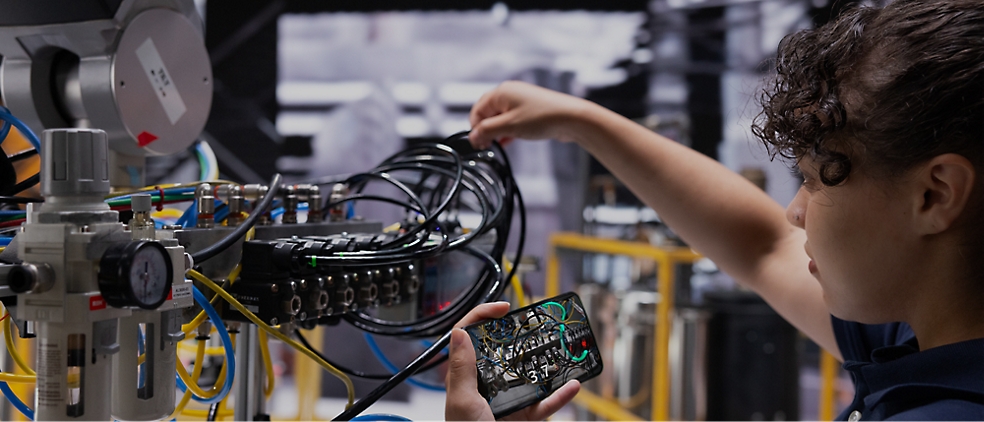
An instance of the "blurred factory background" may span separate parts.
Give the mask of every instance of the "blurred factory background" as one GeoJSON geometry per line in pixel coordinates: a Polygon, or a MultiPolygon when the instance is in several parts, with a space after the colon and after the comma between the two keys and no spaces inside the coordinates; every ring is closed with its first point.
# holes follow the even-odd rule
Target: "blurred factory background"
{"type": "MultiPolygon", "coordinates": [[[[783,162],[773,161],[751,135],[750,123],[758,112],[757,98],[779,41],[788,33],[824,23],[851,1],[801,0],[426,1],[199,0],[198,5],[206,23],[206,41],[213,67],[215,94],[206,132],[224,174],[247,183],[262,182],[278,171],[290,181],[326,180],[368,168],[411,143],[438,140],[467,128],[470,106],[484,93],[504,80],[518,79],[590,99],[717,160],[762,186],[778,203],[787,204],[800,183],[783,162]]],[[[557,232],[577,233],[580,239],[608,238],[665,251],[684,247],[653,211],[643,205],[601,166],[574,145],[549,141],[513,143],[508,147],[530,217],[522,280],[532,296],[543,296],[557,279],[559,291],[578,291],[586,303],[606,360],[605,375],[585,385],[592,398],[580,399],[559,417],[579,419],[612,419],[620,415],[649,419],[660,415],[687,420],[777,420],[818,419],[839,405],[821,398],[820,352],[753,295],[737,287],[708,260],[662,261],[592,250],[591,246],[565,246],[550,237],[557,232]],[[652,378],[661,358],[669,365],[668,390],[652,378]],[[672,298],[661,296],[662,268],[672,266],[672,298]],[[668,342],[658,342],[659,324],[670,333],[668,342]],[[656,313],[659,303],[672,303],[669,314],[656,313]]],[[[411,419],[442,418],[442,393],[405,390],[379,406],[392,406],[411,419]]],[[[192,152],[150,160],[147,182],[174,178],[176,173],[198,171],[192,152]]],[[[279,389],[272,413],[285,416],[297,411],[297,390],[279,389]]],[[[833,387],[839,397],[851,398],[850,382],[838,379],[833,387]]],[[[357,213],[373,219],[390,220],[383,211],[366,208],[357,213]]],[[[365,351],[354,350],[338,359],[365,360],[365,351]]],[[[326,382],[323,396],[336,394],[326,382]]],[[[281,365],[290,377],[291,362],[281,365]]]]}

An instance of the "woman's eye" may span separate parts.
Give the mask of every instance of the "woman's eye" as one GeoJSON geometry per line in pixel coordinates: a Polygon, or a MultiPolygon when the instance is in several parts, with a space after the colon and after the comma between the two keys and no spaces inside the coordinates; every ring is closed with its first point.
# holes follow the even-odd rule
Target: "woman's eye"
{"type": "Polygon", "coordinates": [[[800,166],[797,165],[792,168],[793,175],[801,181],[801,186],[812,192],[817,190],[822,186],[819,182],[816,177],[807,172],[803,171],[800,166]]]}
{"type": "Polygon", "coordinates": [[[803,181],[801,185],[802,186],[809,191],[813,192],[816,191],[822,187],[822,184],[816,179],[812,177],[808,176],[804,176],[803,181]]]}

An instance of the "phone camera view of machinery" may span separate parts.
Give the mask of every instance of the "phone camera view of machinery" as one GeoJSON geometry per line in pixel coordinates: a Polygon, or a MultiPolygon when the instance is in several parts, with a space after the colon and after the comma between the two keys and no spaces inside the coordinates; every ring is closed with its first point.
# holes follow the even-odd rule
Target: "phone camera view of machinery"
{"type": "Polygon", "coordinates": [[[496,417],[502,417],[546,397],[570,380],[584,381],[600,374],[603,368],[602,360],[583,307],[577,295],[568,293],[512,312],[505,317],[469,326],[466,330],[469,334],[476,352],[476,364],[479,375],[479,390],[488,401],[496,417]]]}

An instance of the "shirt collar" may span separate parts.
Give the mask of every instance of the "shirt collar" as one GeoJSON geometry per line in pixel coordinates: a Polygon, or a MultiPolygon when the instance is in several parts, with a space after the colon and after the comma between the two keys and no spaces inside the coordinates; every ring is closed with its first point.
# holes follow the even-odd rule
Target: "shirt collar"
{"type": "Polygon", "coordinates": [[[925,391],[931,389],[942,391],[946,390],[959,395],[967,394],[984,396],[984,338],[965,341],[937,347],[920,352],[914,338],[901,344],[876,349],[871,353],[872,363],[863,365],[857,369],[861,371],[871,393],[863,399],[869,409],[886,397],[898,392],[917,387],[925,391]]]}

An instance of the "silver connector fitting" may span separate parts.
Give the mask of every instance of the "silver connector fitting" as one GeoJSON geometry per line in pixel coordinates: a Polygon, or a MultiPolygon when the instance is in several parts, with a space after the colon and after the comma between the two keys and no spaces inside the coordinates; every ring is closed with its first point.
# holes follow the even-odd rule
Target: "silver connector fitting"
{"type": "MultiPolygon", "coordinates": [[[[345,198],[348,192],[348,187],[344,184],[338,183],[333,186],[329,199],[329,203],[335,203],[345,198]]],[[[341,221],[345,220],[345,210],[346,208],[344,204],[339,204],[332,207],[328,210],[329,220],[333,222],[341,221]]]]}
{"type": "Polygon", "coordinates": [[[292,185],[287,185],[282,188],[284,195],[284,203],[283,201],[284,213],[281,221],[285,224],[295,224],[298,222],[297,217],[297,211],[299,204],[299,200],[296,187],[292,185]]]}
{"type": "Polygon", "coordinates": [[[131,196],[131,207],[133,215],[129,223],[129,228],[134,239],[155,239],[155,224],[150,214],[152,207],[152,197],[148,194],[135,194],[131,196]]]}
{"type": "Polygon", "coordinates": [[[246,200],[251,201],[258,201],[265,196],[269,189],[268,187],[263,185],[257,184],[248,184],[242,186],[243,190],[242,194],[246,200]]]}
{"type": "Polygon", "coordinates": [[[302,306],[302,302],[300,297],[294,294],[291,298],[283,303],[283,308],[284,312],[292,316],[297,315],[300,311],[302,306]]]}
{"type": "Polygon", "coordinates": [[[307,223],[319,223],[324,220],[323,211],[323,199],[320,192],[320,188],[315,185],[310,186],[307,200],[308,206],[308,212],[307,223]]]}
{"type": "Polygon", "coordinates": [[[55,274],[51,267],[47,264],[25,264],[27,263],[11,267],[7,277],[7,282],[9,289],[15,293],[41,293],[48,290],[54,285],[55,279],[55,274]]]}
{"type": "Polygon", "coordinates": [[[227,218],[227,226],[239,226],[245,219],[244,213],[245,203],[245,199],[243,195],[243,190],[242,186],[237,185],[233,185],[229,188],[228,203],[229,215],[227,218]]]}
{"type": "Polygon", "coordinates": [[[196,228],[213,228],[215,224],[214,216],[215,210],[215,199],[212,186],[207,183],[202,183],[195,189],[195,199],[197,207],[197,219],[196,228]]]}

